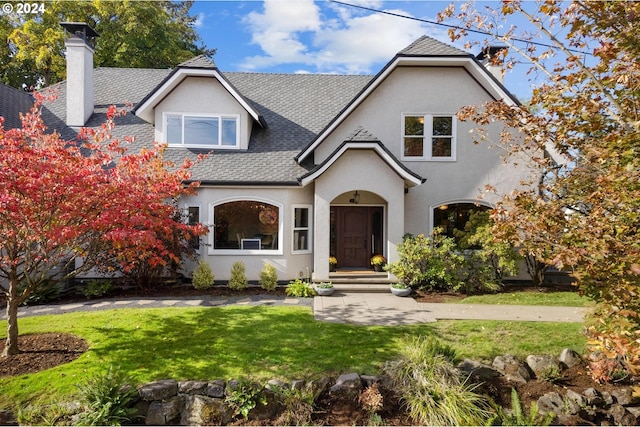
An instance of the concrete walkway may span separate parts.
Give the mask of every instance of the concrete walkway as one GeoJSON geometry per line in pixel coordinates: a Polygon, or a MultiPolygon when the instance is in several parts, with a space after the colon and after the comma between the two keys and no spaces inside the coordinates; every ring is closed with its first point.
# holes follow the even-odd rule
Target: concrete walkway
{"type": "Polygon", "coordinates": [[[389,326],[425,323],[445,319],[571,322],[582,322],[586,312],[586,308],[570,307],[527,306],[427,303],[419,303],[409,297],[397,297],[389,293],[345,292],[337,290],[331,297],[295,298],[280,296],[262,296],[218,298],[210,297],[161,298],[137,299],[114,299],[92,300],[64,304],[23,307],[19,308],[19,317],[67,313],[79,311],[89,311],[125,308],[186,307],[213,307],[229,305],[274,305],[307,306],[313,309],[315,319],[319,321],[348,323],[359,325],[380,325],[389,326]]]}
{"type": "Polygon", "coordinates": [[[346,323],[364,325],[383,325],[388,326],[424,323],[447,319],[470,320],[536,321],[563,322],[582,322],[587,309],[578,307],[498,305],[427,303],[419,303],[412,298],[406,297],[396,297],[389,293],[358,293],[336,292],[332,295],[327,297],[315,297],[313,305],[315,319],[321,321],[346,323]]]}

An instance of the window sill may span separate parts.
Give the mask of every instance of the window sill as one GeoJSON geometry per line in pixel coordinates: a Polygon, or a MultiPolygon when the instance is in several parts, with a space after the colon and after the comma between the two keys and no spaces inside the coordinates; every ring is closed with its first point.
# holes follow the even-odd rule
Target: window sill
{"type": "Polygon", "coordinates": [[[252,256],[259,255],[257,256],[270,255],[283,255],[283,251],[279,250],[250,250],[228,249],[213,249],[208,251],[208,255],[213,255],[244,256],[252,256]]]}

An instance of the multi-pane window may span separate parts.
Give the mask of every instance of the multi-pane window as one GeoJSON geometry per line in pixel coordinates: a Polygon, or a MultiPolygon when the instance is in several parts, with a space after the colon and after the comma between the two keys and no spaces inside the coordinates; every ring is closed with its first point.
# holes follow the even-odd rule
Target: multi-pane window
{"type": "Polygon", "coordinates": [[[311,212],[310,206],[304,205],[306,206],[293,206],[293,241],[292,252],[309,252],[311,243],[310,211],[311,212]]]}
{"type": "Polygon", "coordinates": [[[279,207],[261,201],[239,200],[216,205],[214,209],[214,241],[213,249],[242,250],[279,250],[280,211],[279,207]]]}
{"type": "Polygon", "coordinates": [[[166,142],[170,145],[182,145],[194,147],[206,147],[235,148],[239,146],[238,135],[238,118],[235,116],[213,116],[197,115],[175,114],[168,114],[165,116],[166,142]]]}
{"type": "Polygon", "coordinates": [[[455,120],[453,116],[445,115],[416,114],[416,115],[403,115],[403,158],[409,160],[453,160],[455,157],[455,120]]]}

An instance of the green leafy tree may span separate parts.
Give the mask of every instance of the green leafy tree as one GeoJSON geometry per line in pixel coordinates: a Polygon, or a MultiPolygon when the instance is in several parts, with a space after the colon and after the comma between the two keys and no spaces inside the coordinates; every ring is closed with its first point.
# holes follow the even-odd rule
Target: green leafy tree
{"type": "Polygon", "coordinates": [[[546,78],[533,91],[529,109],[508,106],[499,101],[462,109],[459,118],[475,121],[479,126],[478,142],[486,126],[497,119],[518,132],[504,131],[500,142],[511,156],[527,156],[536,178],[523,188],[505,196],[494,212],[495,235],[511,240],[541,261],[562,269],[571,269],[581,292],[598,302],[593,325],[589,329],[591,349],[600,351],[610,358],[623,357],[628,370],[640,374],[640,241],[637,236],[640,228],[640,71],[640,2],[612,2],[504,1],[501,8],[478,10],[471,4],[460,5],[457,12],[454,4],[441,13],[441,18],[456,16],[466,28],[450,31],[453,39],[464,37],[469,29],[486,31],[509,48],[501,57],[507,69],[523,56],[532,66],[532,72],[546,78]],[[523,32],[513,25],[515,17],[523,18],[536,30],[523,32]],[[497,35],[498,28],[504,24],[508,30],[497,35]]]}
{"type": "Polygon", "coordinates": [[[96,66],[134,68],[168,68],[200,54],[213,55],[215,51],[207,49],[201,44],[201,40],[194,28],[196,17],[189,14],[193,1],[132,1],[128,0],[106,1],[93,0],[76,2],[55,0],[45,3],[44,12],[33,15],[21,15],[13,14],[4,18],[0,15],[0,34],[9,44],[0,48],[5,50],[0,61],[0,73],[3,82],[15,87],[47,86],[65,78],[64,29],[58,24],[65,21],[86,23],[100,34],[96,41],[94,62],[96,66]]]}

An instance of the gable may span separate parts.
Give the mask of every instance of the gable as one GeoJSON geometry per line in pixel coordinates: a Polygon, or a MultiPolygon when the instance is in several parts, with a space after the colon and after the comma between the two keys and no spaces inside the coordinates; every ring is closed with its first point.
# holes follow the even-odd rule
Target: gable
{"type": "Polygon", "coordinates": [[[186,78],[193,77],[210,78],[216,80],[225,90],[254,120],[264,126],[265,124],[261,119],[258,113],[247,101],[236,88],[229,83],[216,68],[182,68],[178,67],[172,73],[141,101],[133,110],[137,116],[150,123],[155,123],[155,118],[154,109],[169,95],[180,87],[186,78]]]}
{"type": "MultiPolygon", "coordinates": [[[[406,54],[399,54],[389,63],[382,70],[318,135],[311,143],[300,152],[296,158],[297,162],[302,162],[314,152],[331,134],[369,99],[389,77],[393,75],[397,70],[408,67],[427,70],[448,68],[463,71],[467,75],[464,79],[482,89],[488,100],[496,100],[501,99],[509,105],[518,105],[517,99],[504,88],[504,86],[493,77],[490,72],[471,55],[462,53],[450,56],[406,54]]],[[[449,84],[448,87],[456,87],[449,84]]],[[[407,80],[407,84],[412,83],[407,80]]]]}

